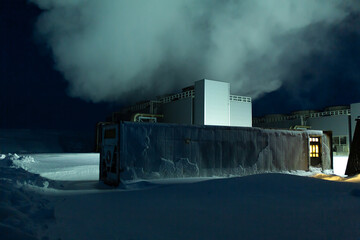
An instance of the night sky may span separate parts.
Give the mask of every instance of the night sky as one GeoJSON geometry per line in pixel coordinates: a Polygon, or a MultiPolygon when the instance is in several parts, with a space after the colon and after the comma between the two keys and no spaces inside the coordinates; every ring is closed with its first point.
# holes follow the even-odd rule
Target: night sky
{"type": "Polygon", "coordinates": [[[36,5],[27,3],[27,0],[1,0],[0,5],[1,56],[0,73],[1,78],[0,85],[0,128],[46,129],[86,130],[95,128],[95,124],[100,121],[104,121],[107,114],[116,109],[115,105],[103,104],[95,104],[76,98],[69,97],[67,93],[67,83],[59,72],[53,69],[54,64],[49,50],[46,45],[41,45],[34,34],[34,24],[41,11],[36,5]]]}
{"type": "MultiPolygon", "coordinates": [[[[298,62],[293,68],[289,67],[289,72],[288,77],[294,76],[294,80],[286,82],[282,87],[275,91],[265,95],[254,102],[253,106],[255,115],[259,115],[275,113],[290,113],[291,111],[311,109],[318,110],[331,106],[346,105],[353,103],[360,102],[360,16],[353,14],[348,17],[337,26],[326,29],[324,30],[331,33],[331,51],[326,53],[316,52],[298,62]]],[[[311,42],[311,28],[309,31],[309,42],[311,42]]]]}
{"type": "MultiPolygon", "coordinates": [[[[1,33],[0,78],[0,128],[89,130],[95,127],[96,122],[105,120],[106,115],[120,108],[121,103],[94,103],[74,97],[70,97],[68,93],[68,83],[60,72],[54,69],[54,62],[51,51],[45,42],[38,40],[34,32],[34,25],[42,10],[24,0],[0,0],[0,29],[1,33]]],[[[323,31],[331,34],[326,35],[331,37],[331,51],[323,52],[314,52],[294,62],[289,63],[284,61],[283,65],[286,70],[289,81],[285,81],[281,87],[275,91],[265,94],[253,101],[253,112],[255,116],[273,113],[288,113],[292,111],[304,109],[321,109],[328,106],[349,104],[360,101],[360,16],[352,13],[337,25],[323,27],[323,31]]],[[[314,34],[310,26],[306,31],[308,44],[312,43],[314,34]]]]}

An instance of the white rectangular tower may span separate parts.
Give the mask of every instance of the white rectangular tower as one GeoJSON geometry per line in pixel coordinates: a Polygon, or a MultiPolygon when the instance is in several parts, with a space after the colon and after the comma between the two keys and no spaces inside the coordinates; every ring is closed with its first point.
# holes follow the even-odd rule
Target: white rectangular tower
{"type": "Polygon", "coordinates": [[[230,84],[225,82],[216,81],[205,79],[194,82],[195,84],[194,115],[194,123],[201,125],[215,125],[230,126],[230,84]]]}

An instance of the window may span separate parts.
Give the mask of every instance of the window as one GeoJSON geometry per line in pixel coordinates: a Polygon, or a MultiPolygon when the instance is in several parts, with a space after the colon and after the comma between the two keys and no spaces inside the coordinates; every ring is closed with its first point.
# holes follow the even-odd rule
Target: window
{"type": "Polygon", "coordinates": [[[313,158],[319,158],[320,156],[320,138],[318,137],[312,137],[309,139],[310,145],[310,157],[313,158]]]}
{"type": "Polygon", "coordinates": [[[335,136],[332,138],[333,146],[333,152],[336,154],[341,154],[339,155],[348,154],[349,150],[348,139],[347,141],[348,137],[346,136],[335,136]]]}
{"type": "Polygon", "coordinates": [[[341,138],[340,136],[340,145],[346,145],[347,144],[347,140],[346,136],[342,136],[341,138]]]}
{"type": "Polygon", "coordinates": [[[310,150],[310,157],[319,157],[319,146],[317,145],[310,145],[311,149],[310,150]]]}

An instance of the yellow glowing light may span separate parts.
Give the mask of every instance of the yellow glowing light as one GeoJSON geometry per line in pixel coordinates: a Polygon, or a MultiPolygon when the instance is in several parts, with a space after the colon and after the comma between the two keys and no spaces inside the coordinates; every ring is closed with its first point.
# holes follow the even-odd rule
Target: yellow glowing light
{"type": "Polygon", "coordinates": [[[346,177],[346,178],[334,175],[328,175],[324,174],[320,173],[322,174],[316,174],[312,176],[312,177],[320,179],[332,181],[345,182],[360,183],[360,174],[356,175],[352,177],[346,177]]]}
{"type": "Polygon", "coordinates": [[[320,157],[320,149],[319,145],[320,139],[317,137],[311,137],[313,138],[309,138],[310,144],[310,154],[309,152],[310,157],[320,157]]]}

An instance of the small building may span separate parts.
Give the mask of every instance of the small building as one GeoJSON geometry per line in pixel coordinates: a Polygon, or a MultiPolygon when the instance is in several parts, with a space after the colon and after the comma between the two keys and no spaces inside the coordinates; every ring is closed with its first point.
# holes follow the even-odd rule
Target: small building
{"type": "Polygon", "coordinates": [[[255,127],[281,129],[307,129],[328,131],[332,131],[332,148],[334,155],[348,155],[350,150],[350,146],[354,132],[356,123],[355,120],[360,114],[360,103],[350,104],[352,105],[328,107],[321,111],[309,110],[297,111],[287,115],[279,114],[273,114],[255,118],[253,120],[253,126],[255,127]]]}
{"type": "Polygon", "coordinates": [[[153,122],[172,123],[192,125],[208,125],[252,127],[252,105],[250,97],[239,96],[230,94],[230,83],[205,79],[203,79],[195,82],[193,86],[183,88],[181,92],[174,94],[159,97],[155,100],[150,100],[141,102],[123,109],[119,112],[113,113],[109,122],[116,122],[120,120],[140,122],[153,122]]]}

